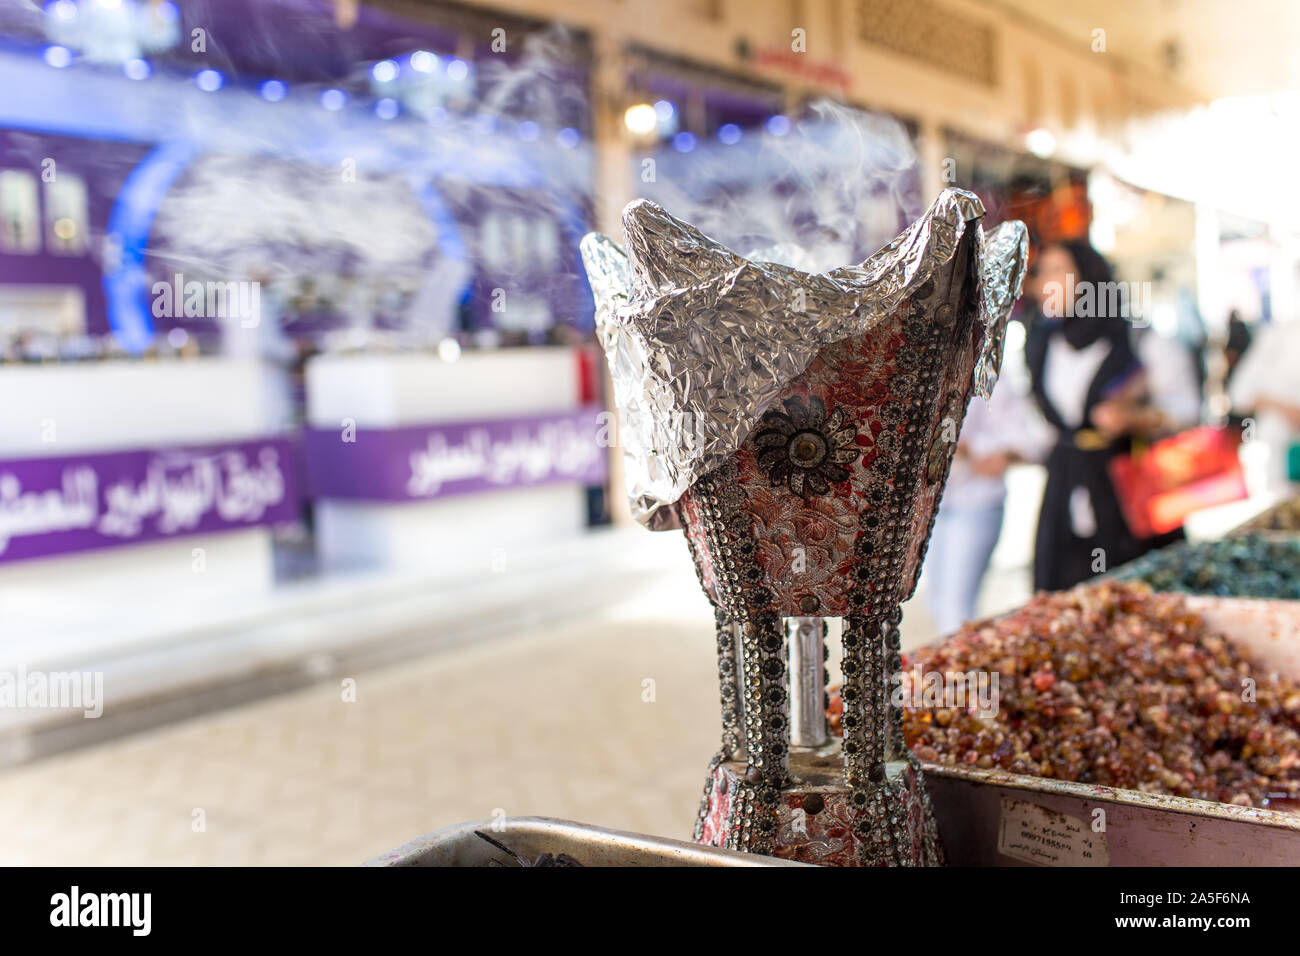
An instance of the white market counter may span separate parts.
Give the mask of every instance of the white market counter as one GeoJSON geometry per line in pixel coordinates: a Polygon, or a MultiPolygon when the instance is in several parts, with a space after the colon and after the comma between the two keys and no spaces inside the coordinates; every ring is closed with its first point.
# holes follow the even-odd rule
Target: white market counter
{"type": "Polygon", "coordinates": [[[507,570],[512,546],[578,533],[586,524],[586,487],[604,482],[607,451],[597,439],[603,422],[600,408],[582,404],[578,352],[568,348],[522,348],[463,354],[451,362],[430,354],[318,356],[307,365],[308,430],[304,443],[310,490],[315,502],[318,553],[325,568],[396,567],[441,572],[501,573],[507,570]]]}
{"type": "Polygon", "coordinates": [[[273,583],[269,525],[298,516],[289,443],[276,436],[284,426],[282,397],[287,395],[280,371],[256,361],[205,358],[0,366],[0,544],[0,616],[16,629],[69,622],[68,627],[86,627],[85,618],[161,601],[188,600],[264,590],[273,583]]]}

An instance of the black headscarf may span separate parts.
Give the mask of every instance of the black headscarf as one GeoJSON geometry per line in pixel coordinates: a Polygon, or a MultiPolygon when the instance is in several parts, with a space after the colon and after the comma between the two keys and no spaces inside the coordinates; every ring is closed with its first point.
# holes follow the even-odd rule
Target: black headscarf
{"type": "Polygon", "coordinates": [[[1062,429],[1066,427],[1059,419],[1047,398],[1043,378],[1049,342],[1057,333],[1075,350],[1084,349],[1099,341],[1108,341],[1111,345],[1093,386],[1102,393],[1129,375],[1139,364],[1130,336],[1129,325],[1123,315],[1109,315],[1110,295],[1102,294],[1104,288],[1101,284],[1113,281],[1111,268],[1104,258],[1084,240],[1061,240],[1043,247],[1057,246],[1065,250],[1074,261],[1074,283],[1077,296],[1086,283],[1092,283],[1093,305],[1088,316],[1070,315],[1058,319],[1042,316],[1040,303],[1038,320],[1031,325],[1026,343],[1026,358],[1031,375],[1033,394],[1048,421],[1062,429]]]}
{"type": "Polygon", "coordinates": [[[1107,315],[1110,297],[1100,293],[1113,279],[1113,272],[1108,262],[1085,240],[1073,239],[1052,243],[1066,251],[1075,262],[1074,279],[1076,294],[1087,286],[1091,286],[1093,306],[1089,316],[1065,315],[1060,328],[1065,339],[1076,351],[1087,347],[1104,337],[1109,338],[1116,345],[1127,348],[1129,344],[1128,329],[1123,317],[1107,315]]]}

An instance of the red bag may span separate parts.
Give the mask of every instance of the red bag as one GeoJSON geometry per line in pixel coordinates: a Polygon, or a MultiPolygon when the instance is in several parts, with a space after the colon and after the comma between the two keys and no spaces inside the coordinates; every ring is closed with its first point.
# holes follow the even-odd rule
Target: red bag
{"type": "Polygon", "coordinates": [[[1247,498],[1244,474],[1237,454],[1238,436],[1224,427],[1200,426],[1174,435],[1128,455],[1115,457],[1109,464],[1110,476],[1130,531],[1138,538],[1146,538],[1172,531],[1182,526],[1188,515],[1197,510],[1247,498]]]}

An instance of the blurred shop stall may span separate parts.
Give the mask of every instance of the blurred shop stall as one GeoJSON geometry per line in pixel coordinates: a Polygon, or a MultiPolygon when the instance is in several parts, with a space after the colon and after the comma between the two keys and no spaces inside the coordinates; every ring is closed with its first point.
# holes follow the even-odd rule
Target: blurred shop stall
{"type": "Polygon", "coordinates": [[[0,601],[33,611],[59,605],[60,582],[75,565],[82,597],[122,594],[134,580],[170,596],[253,594],[324,564],[330,568],[429,567],[429,554],[453,555],[473,527],[485,550],[576,532],[604,516],[605,450],[593,442],[603,395],[591,375],[592,305],[576,252],[591,215],[586,39],[523,19],[460,12],[434,26],[369,9],[295,0],[106,4],[61,0],[27,11],[3,10],[0,85],[32,92],[0,104],[0,385],[11,410],[0,435],[0,601]],[[489,533],[465,517],[473,512],[496,530],[489,533]],[[510,45],[496,45],[495,28],[509,31],[510,45]]]}
{"type": "Polygon", "coordinates": [[[997,222],[1014,219],[1025,222],[1036,244],[1087,237],[1092,220],[1092,211],[1088,199],[1088,171],[1029,151],[1032,146],[1046,153],[1036,137],[1027,136],[1024,149],[1017,150],[974,138],[952,128],[943,132],[946,181],[976,193],[985,205],[990,220],[997,222]]]}

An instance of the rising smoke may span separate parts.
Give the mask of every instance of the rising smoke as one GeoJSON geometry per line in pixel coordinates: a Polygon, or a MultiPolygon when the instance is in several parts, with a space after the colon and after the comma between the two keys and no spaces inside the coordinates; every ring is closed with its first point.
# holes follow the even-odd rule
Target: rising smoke
{"type": "Polygon", "coordinates": [[[784,136],[754,130],[732,145],[703,142],[688,154],[658,151],[654,182],[641,183],[642,194],[747,257],[782,263],[816,273],[861,261],[890,240],[922,211],[917,156],[907,131],[895,118],[861,111],[821,99],[784,136]]]}

